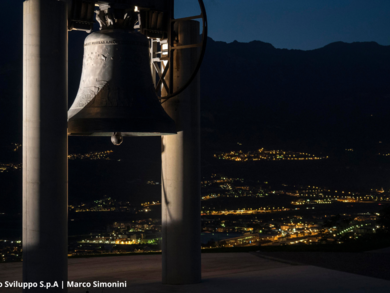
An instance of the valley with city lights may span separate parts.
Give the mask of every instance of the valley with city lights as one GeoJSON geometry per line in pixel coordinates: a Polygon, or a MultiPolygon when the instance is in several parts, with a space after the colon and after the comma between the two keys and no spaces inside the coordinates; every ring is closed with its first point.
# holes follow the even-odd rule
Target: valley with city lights
{"type": "MultiPolygon", "coordinates": [[[[201,183],[201,239],[203,252],[227,249],[253,249],[261,246],[265,249],[282,249],[287,246],[324,248],[337,250],[374,236],[383,229],[379,220],[384,206],[390,202],[390,191],[387,185],[369,185],[360,183],[354,186],[347,182],[332,185],[325,179],[339,168],[330,154],[312,154],[305,152],[260,148],[254,151],[247,151],[244,143],[237,143],[233,151],[216,152],[210,150],[204,157],[205,165],[201,183]],[[296,178],[288,173],[303,169],[316,177],[296,178]],[[321,173],[324,183],[320,183],[317,172],[321,173]]],[[[72,175],[73,170],[99,178],[101,182],[94,182],[79,189],[83,180],[69,186],[77,186],[78,196],[69,196],[69,257],[139,253],[161,253],[161,201],[159,194],[161,186],[156,166],[158,162],[149,166],[140,160],[136,165],[150,171],[141,171],[133,177],[125,192],[110,176],[106,181],[104,170],[111,174],[115,169],[119,174],[118,182],[125,179],[126,167],[122,163],[129,159],[129,155],[117,148],[91,152],[70,153],[68,157],[72,175]],[[91,186],[102,184],[108,185],[107,191],[91,186]],[[151,168],[156,175],[150,176],[151,168]]],[[[21,223],[20,206],[1,204],[0,219],[2,226],[0,244],[3,262],[22,260],[21,237],[21,227],[14,227],[21,223]]],[[[13,157],[15,161],[2,164],[0,180],[14,182],[21,176],[21,164],[18,160],[22,149],[20,144],[13,143],[3,148],[3,152],[8,152],[7,158],[13,157]]],[[[377,153],[383,167],[388,165],[387,158],[377,153]]],[[[345,149],[344,156],[349,157],[353,150],[345,149]]]]}

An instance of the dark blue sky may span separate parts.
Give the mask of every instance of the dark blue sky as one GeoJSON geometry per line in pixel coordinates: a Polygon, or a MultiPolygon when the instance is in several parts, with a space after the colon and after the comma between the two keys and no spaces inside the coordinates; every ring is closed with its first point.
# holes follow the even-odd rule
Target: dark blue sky
{"type": "MultiPolygon", "coordinates": [[[[204,0],[208,11],[210,31],[209,36],[216,40],[230,42],[234,41],[247,42],[254,40],[259,40],[273,44],[276,48],[300,49],[307,50],[322,47],[332,42],[339,41],[349,42],[364,41],[375,41],[383,45],[390,45],[390,0],[240,0],[204,0]]],[[[176,17],[198,14],[198,0],[176,0],[176,17]]]]}
{"type": "MultiPolygon", "coordinates": [[[[204,0],[207,8],[209,18],[210,36],[215,40],[229,42],[236,40],[242,42],[257,40],[270,43],[277,48],[300,49],[306,50],[319,48],[336,41],[352,42],[361,41],[374,41],[384,45],[390,45],[390,0],[240,0],[204,0]]],[[[6,14],[3,18],[4,23],[13,23],[11,27],[15,27],[15,21],[21,20],[22,14],[22,0],[0,0],[6,14]],[[14,15],[19,14],[20,19],[14,15]]],[[[198,0],[175,0],[176,10],[176,17],[195,15],[199,13],[198,0]]]]}

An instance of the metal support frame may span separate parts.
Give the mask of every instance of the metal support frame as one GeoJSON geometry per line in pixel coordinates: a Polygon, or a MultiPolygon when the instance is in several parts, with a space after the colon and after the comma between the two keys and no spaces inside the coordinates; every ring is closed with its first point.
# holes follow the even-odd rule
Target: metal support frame
{"type": "Polygon", "coordinates": [[[156,92],[160,97],[161,102],[164,103],[169,99],[178,95],[184,91],[192,82],[196,76],[202,64],[206,49],[208,32],[208,23],[206,11],[203,0],[198,0],[201,11],[200,15],[176,19],[173,18],[173,1],[170,2],[171,8],[170,7],[171,17],[168,26],[168,38],[163,40],[159,39],[153,40],[151,42],[151,55],[152,71],[154,68],[155,86],[156,92]],[[173,57],[175,51],[194,48],[201,47],[197,64],[187,81],[174,91],[174,85],[173,70],[168,70],[174,62],[173,57]],[[203,28],[201,41],[196,43],[185,45],[181,45],[177,43],[177,37],[175,36],[174,29],[175,24],[196,19],[202,19],[202,26],[203,28]],[[162,50],[163,44],[168,44],[168,48],[166,50],[162,50]],[[164,96],[160,95],[162,88],[166,93],[164,96]],[[160,67],[164,67],[162,72],[160,67]],[[159,46],[154,45],[157,42],[159,46]],[[160,51],[156,50],[160,47],[160,51]],[[167,77],[167,72],[170,76],[167,77]]]}

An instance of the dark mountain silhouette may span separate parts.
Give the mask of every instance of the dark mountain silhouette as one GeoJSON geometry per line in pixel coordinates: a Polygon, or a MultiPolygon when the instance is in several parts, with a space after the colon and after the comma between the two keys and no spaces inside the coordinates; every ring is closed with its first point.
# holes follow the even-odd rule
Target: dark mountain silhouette
{"type": "Polygon", "coordinates": [[[280,49],[275,49],[272,45],[258,41],[247,43],[234,42],[229,44],[222,42],[216,42],[210,39],[202,71],[202,108],[204,112],[203,123],[213,129],[218,130],[212,134],[227,141],[238,139],[249,142],[280,143],[299,141],[301,145],[307,144],[325,147],[345,145],[366,147],[379,141],[387,142],[387,135],[390,125],[387,121],[387,110],[390,105],[390,46],[382,46],[374,42],[348,44],[341,42],[332,43],[320,49],[308,51],[280,49]]]}

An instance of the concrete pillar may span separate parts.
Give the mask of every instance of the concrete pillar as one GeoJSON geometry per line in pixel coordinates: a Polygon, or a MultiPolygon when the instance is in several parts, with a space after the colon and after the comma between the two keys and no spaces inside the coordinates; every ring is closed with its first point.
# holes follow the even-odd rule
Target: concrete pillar
{"type": "MultiPolygon", "coordinates": [[[[182,94],[169,100],[163,104],[164,110],[176,121],[178,135],[162,136],[162,245],[163,284],[191,284],[201,282],[201,252],[200,233],[201,229],[200,220],[201,205],[200,188],[200,83],[199,75],[182,94]]],[[[184,85],[192,73],[198,60],[199,50],[195,48],[176,51],[174,55],[173,82],[175,90],[184,85]]],[[[199,42],[199,23],[195,21],[184,21],[179,23],[174,27],[178,35],[179,45],[194,44],[199,42]]]]}
{"type": "Polygon", "coordinates": [[[24,48],[23,101],[23,282],[39,282],[37,287],[23,292],[67,292],[62,289],[62,281],[67,281],[67,224],[68,202],[67,193],[67,90],[68,86],[67,61],[67,9],[65,1],[49,0],[26,0],[24,4],[24,19],[23,44],[24,48]],[[39,287],[41,281],[54,283],[58,282],[59,289],[55,287],[49,290],[39,287]]]}

